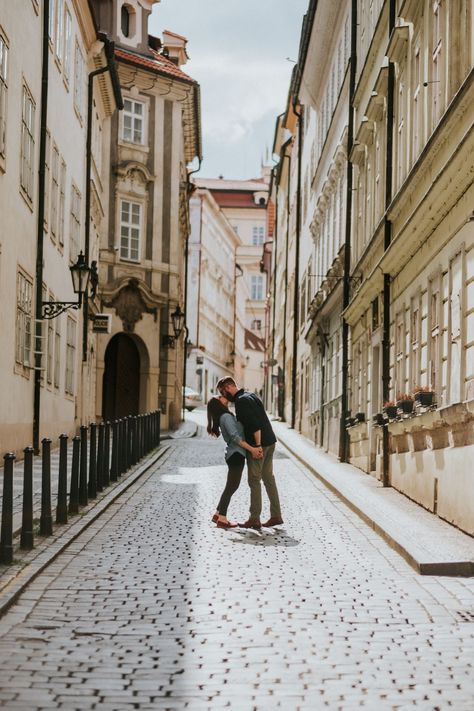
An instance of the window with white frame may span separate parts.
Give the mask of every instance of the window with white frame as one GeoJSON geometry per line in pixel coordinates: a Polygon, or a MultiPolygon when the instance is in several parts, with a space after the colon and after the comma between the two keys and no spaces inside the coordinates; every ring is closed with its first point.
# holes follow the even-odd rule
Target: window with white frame
{"type": "Polygon", "coordinates": [[[396,388],[399,393],[404,393],[406,389],[405,384],[405,345],[406,341],[405,326],[405,308],[403,304],[400,310],[395,317],[395,384],[396,388]]]}
{"type": "Polygon", "coordinates": [[[413,58],[413,111],[412,148],[412,162],[414,162],[420,153],[422,144],[423,127],[422,122],[422,108],[423,104],[422,85],[422,54],[420,44],[420,36],[418,36],[415,43],[413,58]]]}
{"type": "Polygon", "coordinates": [[[263,287],[263,275],[251,275],[251,300],[263,300],[264,296],[263,287]]]}
{"type": "Polygon", "coordinates": [[[7,81],[8,59],[8,44],[5,36],[0,31],[0,156],[5,157],[6,141],[7,91],[8,85],[7,81]]]}
{"type": "Polygon", "coordinates": [[[54,35],[56,15],[56,0],[49,0],[49,37],[51,44],[54,40],[54,35]]]}
{"type": "Polygon", "coordinates": [[[17,276],[16,322],[15,355],[16,362],[26,367],[31,366],[31,349],[32,327],[32,295],[33,283],[31,278],[19,270],[17,276]]]}
{"type": "MultiPolygon", "coordinates": [[[[54,352],[54,319],[48,320],[47,343],[46,373],[46,379],[48,384],[51,385],[53,377],[53,368],[54,360],[53,362],[54,352]]],[[[53,295],[50,291],[49,298],[51,301],[55,300],[53,295]]]]}
{"type": "Polygon", "coordinates": [[[254,319],[251,326],[252,330],[257,331],[261,331],[262,329],[262,323],[261,319],[254,319]]]}
{"type": "Polygon", "coordinates": [[[421,300],[419,294],[411,299],[410,310],[410,354],[409,358],[410,374],[409,384],[411,391],[420,384],[420,357],[421,325],[421,300]]]}
{"type": "Polygon", "coordinates": [[[66,179],[66,166],[65,161],[61,158],[61,163],[59,177],[59,194],[58,217],[58,239],[60,245],[64,245],[65,217],[65,201],[66,179]]]}
{"type": "Polygon", "coordinates": [[[68,315],[67,322],[66,345],[66,362],[65,385],[65,392],[72,395],[74,394],[75,363],[76,359],[76,321],[68,315]]]}
{"type": "Polygon", "coordinates": [[[50,222],[49,212],[50,208],[50,192],[51,170],[51,135],[49,130],[46,131],[45,156],[45,172],[44,195],[44,224],[45,230],[47,230],[50,222]]]}
{"type": "Polygon", "coordinates": [[[252,245],[257,246],[263,245],[264,241],[264,226],[258,225],[254,225],[252,229],[252,245]]]}
{"type": "Polygon", "coordinates": [[[35,105],[31,94],[24,83],[22,94],[22,116],[21,141],[20,186],[31,202],[33,196],[34,174],[34,151],[35,147],[34,136],[35,114],[35,105]]]}
{"type": "Polygon", "coordinates": [[[63,47],[64,37],[64,0],[57,0],[56,12],[55,33],[55,55],[59,62],[62,62],[63,57],[63,53],[64,45],[63,47]]]}
{"type": "Polygon", "coordinates": [[[51,183],[50,206],[50,231],[52,239],[56,241],[58,230],[58,216],[59,194],[59,164],[60,160],[58,147],[53,143],[51,162],[51,183]]]}
{"type": "Polygon", "coordinates": [[[122,111],[123,126],[122,137],[124,141],[136,144],[143,145],[145,141],[145,126],[144,122],[145,112],[145,107],[144,103],[130,98],[125,98],[123,112],[122,111]]]}
{"type": "Polygon", "coordinates": [[[66,6],[64,17],[64,39],[63,62],[63,75],[66,83],[69,83],[72,61],[72,24],[71,15],[66,6]]]}
{"type": "Polygon", "coordinates": [[[81,207],[82,199],[81,194],[73,182],[71,189],[70,228],[70,261],[75,262],[79,254],[81,233],[81,207]]]}
{"type": "Polygon", "coordinates": [[[78,44],[76,41],[75,50],[75,66],[74,89],[74,104],[76,111],[81,119],[84,115],[84,106],[85,84],[85,62],[78,44]]]}
{"type": "Polygon", "coordinates": [[[441,283],[441,276],[439,273],[429,280],[428,299],[429,318],[428,325],[428,381],[427,385],[435,392],[439,394],[442,378],[441,379],[442,331],[442,322],[441,283]]]}
{"type": "Polygon", "coordinates": [[[60,364],[61,348],[61,317],[55,317],[55,330],[54,339],[55,343],[54,350],[54,380],[53,384],[56,389],[59,389],[60,385],[60,364]]]}
{"type": "Polygon", "coordinates": [[[120,200],[120,254],[121,258],[133,261],[140,261],[140,246],[141,216],[142,204],[125,200],[120,200]]]}

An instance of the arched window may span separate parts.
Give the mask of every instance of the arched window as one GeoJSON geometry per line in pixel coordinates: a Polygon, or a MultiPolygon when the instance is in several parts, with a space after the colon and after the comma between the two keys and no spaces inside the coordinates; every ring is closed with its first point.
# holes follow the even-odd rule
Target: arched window
{"type": "Polygon", "coordinates": [[[128,5],[122,5],[121,10],[121,28],[122,34],[126,37],[130,37],[130,11],[128,5]]]}

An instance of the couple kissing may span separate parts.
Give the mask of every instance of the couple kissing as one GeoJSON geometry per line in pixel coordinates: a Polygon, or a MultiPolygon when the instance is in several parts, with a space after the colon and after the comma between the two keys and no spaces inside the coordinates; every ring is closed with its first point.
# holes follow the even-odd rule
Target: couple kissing
{"type": "Polygon", "coordinates": [[[208,434],[217,437],[221,434],[227,445],[225,457],[228,468],[226,485],[212,519],[220,529],[239,527],[260,530],[262,526],[266,527],[277,526],[283,523],[277,486],[273,472],[273,456],[276,442],[276,438],[262,402],[256,394],[238,388],[233,378],[225,377],[218,381],[217,388],[220,396],[211,398],[207,404],[208,434]],[[232,496],[237,490],[240,484],[246,460],[250,493],[250,511],[248,520],[241,524],[230,522],[227,517],[227,510],[232,496]],[[270,504],[270,518],[262,524],[261,520],[262,500],[261,482],[263,482],[270,504]],[[229,402],[235,403],[236,417],[228,409],[229,402]]]}

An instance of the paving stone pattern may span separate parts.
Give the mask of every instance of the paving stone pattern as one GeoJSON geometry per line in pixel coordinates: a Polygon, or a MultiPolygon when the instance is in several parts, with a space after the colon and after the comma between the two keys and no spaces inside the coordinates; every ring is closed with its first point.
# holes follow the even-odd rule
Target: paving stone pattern
{"type": "MultiPolygon", "coordinates": [[[[440,709],[474,709],[474,579],[422,578],[355,515],[279,447],[275,462],[286,524],[280,531],[219,531],[209,521],[225,479],[222,442],[201,437],[172,444],[169,456],[129,489],[34,582],[0,621],[0,707],[7,709],[94,709],[120,711],[124,709],[270,711],[281,708],[287,711],[331,709],[440,709]]],[[[247,515],[248,489],[245,480],[231,504],[229,516],[242,519],[247,515]]]]}

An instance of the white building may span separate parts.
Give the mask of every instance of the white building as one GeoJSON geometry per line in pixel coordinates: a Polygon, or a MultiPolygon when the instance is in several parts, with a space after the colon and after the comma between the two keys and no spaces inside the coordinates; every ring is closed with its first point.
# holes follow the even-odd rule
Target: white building
{"type": "Polygon", "coordinates": [[[94,380],[94,365],[87,347],[83,362],[83,316],[80,311],[72,309],[46,321],[41,301],[75,302],[77,298],[73,292],[69,267],[75,261],[80,250],[85,251],[87,138],[88,108],[92,109],[93,153],[92,191],[93,221],[89,237],[89,259],[97,258],[100,227],[98,218],[108,198],[104,191],[108,168],[102,161],[102,136],[107,135],[111,116],[121,98],[111,80],[115,71],[106,46],[99,38],[91,7],[87,0],[58,0],[49,2],[48,55],[48,80],[47,123],[43,127],[41,120],[44,98],[41,93],[44,2],[32,0],[28,2],[1,2],[0,7],[0,212],[2,219],[0,242],[0,293],[2,302],[0,329],[4,337],[0,357],[2,403],[0,419],[0,451],[19,451],[46,436],[54,438],[61,432],[74,433],[78,424],[93,415],[86,385],[94,380]],[[109,65],[109,69],[94,80],[92,107],[88,105],[87,87],[89,72],[109,65]],[[44,192],[39,189],[39,172],[44,172],[44,192]],[[45,157],[42,165],[40,151],[44,135],[45,157]],[[44,206],[44,220],[39,216],[44,206]]]}
{"type": "Polygon", "coordinates": [[[235,373],[236,352],[242,352],[243,342],[236,341],[236,335],[241,335],[239,306],[236,296],[236,284],[239,274],[236,264],[236,256],[240,243],[240,239],[214,198],[212,192],[202,187],[197,187],[190,201],[191,231],[188,252],[188,284],[187,297],[188,353],[186,375],[186,384],[200,393],[204,403],[216,393],[216,383],[221,378],[235,373]]]}

